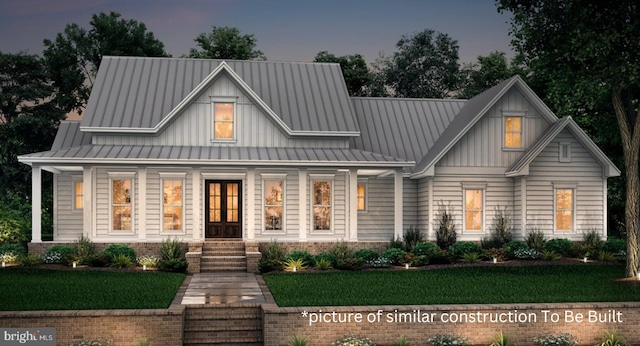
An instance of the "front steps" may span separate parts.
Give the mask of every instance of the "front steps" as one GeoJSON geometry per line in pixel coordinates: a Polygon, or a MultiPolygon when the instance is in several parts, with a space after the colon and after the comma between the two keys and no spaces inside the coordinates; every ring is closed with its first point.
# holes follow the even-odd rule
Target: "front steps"
{"type": "Polygon", "coordinates": [[[219,345],[262,345],[263,340],[262,319],[262,311],[260,306],[214,306],[188,305],[186,309],[183,341],[183,345],[190,346],[219,345]]]}
{"type": "Polygon", "coordinates": [[[200,272],[227,271],[238,271],[247,272],[247,261],[245,245],[244,241],[232,240],[224,240],[210,241],[208,240],[203,243],[200,261],[200,272]]]}

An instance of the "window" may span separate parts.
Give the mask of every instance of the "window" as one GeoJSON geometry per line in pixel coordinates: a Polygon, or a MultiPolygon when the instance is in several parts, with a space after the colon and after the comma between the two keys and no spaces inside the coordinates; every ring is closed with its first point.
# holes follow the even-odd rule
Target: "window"
{"type": "Polygon", "coordinates": [[[464,203],[465,209],[464,218],[465,230],[470,231],[482,231],[483,221],[483,189],[464,189],[464,203]]]}
{"type": "Polygon", "coordinates": [[[571,143],[566,142],[560,142],[559,145],[559,162],[563,162],[566,163],[571,162],[571,143]]]}
{"type": "Polygon", "coordinates": [[[264,213],[264,218],[265,230],[282,230],[284,218],[283,216],[284,192],[284,180],[264,180],[264,204],[265,208],[264,213]]]}
{"type": "Polygon", "coordinates": [[[182,231],[183,227],[183,179],[163,179],[163,213],[162,211],[163,219],[163,231],[182,231]]]}
{"type": "Polygon", "coordinates": [[[83,209],[83,182],[81,181],[74,181],[74,209],[79,210],[83,209]]]}
{"type": "Polygon", "coordinates": [[[365,211],[366,209],[366,184],[364,183],[358,183],[357,186],[357,210],[360,211],[365,211]]]}
{"type": "Polygon", "coordinates": [[[132,179],[111,179],[111,200],[112,230],[117,231],[132,231],[132,179]]]}
{"type": "Polygon", "coordinates": [[[574,201],[573,200],[574,190],[572,189],[561,188],[555,190],[555,231],[572,231],[573,229],[574,201]]]}
{"type": "Polygon", "coordinates": [[[522,148],[522,117],[506,116],[504,119],[504,148],[522,148]]]}
{"type": "Polygon", "coordinates": [[[331,230],[331,181],[314,181],[313,186],[313,226],[314,230],[331,230]]]}
{"type": "Polygon", "coordinates": [[[214,102],[214,140],[230,140],[234,139],[234,104],[225,102],[214,102]]]}

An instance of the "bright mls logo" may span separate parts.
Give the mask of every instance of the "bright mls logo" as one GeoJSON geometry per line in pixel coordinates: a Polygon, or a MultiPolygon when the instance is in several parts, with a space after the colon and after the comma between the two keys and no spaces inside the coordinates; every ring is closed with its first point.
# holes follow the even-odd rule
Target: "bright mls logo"
{"type": "Polygon", "coordinates": [[[2,328],[0,331],[0,346],[26,345],[51,346],[56,346],[56,333],[55,328],[2,328]]]}

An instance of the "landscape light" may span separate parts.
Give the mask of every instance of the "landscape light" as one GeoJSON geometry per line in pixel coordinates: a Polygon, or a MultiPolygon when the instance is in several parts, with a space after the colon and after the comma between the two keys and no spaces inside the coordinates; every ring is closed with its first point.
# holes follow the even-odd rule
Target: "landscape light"
{"type": "Polygon", "coordinates": [[[72,266],[74,268],[78,267],[77,266],[77,262],[75,261],[73,261],[72,266]]]}
{"type": "Polygon", "coordinates": [[[497,258],[495,257],[493,257],[493,263],[496,264],[497,262],[497,258]]]}
{"type": "Polygon", "coordinates": [[[6,266],[6,265],[5,261],[2,261],[2,268],[5,268],[6,266]]]}
{"type": "Polygon", "coordinates": [[[587,263],[588,260],[586,256],[583,258],[583,262],[586,263],[587,263]]]}
{"type": "Polygon", "coordinates": [[[295,265],[293,268],[293,272],[297,272],[297,268],[295,265]]]}
{"type": "Polygon", "coordinates": [[[147,270],[147,266],[145,265],[143,265],[143,271],[146,271],[147,270]]]}
{"type": "Polygon", "coordinates": [[[407,262],[405,265],[405,269],[409,269],[409,265],[407,262]]]}

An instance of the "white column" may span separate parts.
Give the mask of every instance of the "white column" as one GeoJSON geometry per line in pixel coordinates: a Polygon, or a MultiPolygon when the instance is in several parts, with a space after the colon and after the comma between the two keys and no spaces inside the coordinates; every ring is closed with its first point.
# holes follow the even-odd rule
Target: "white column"
{"type": "Polygon", "coordinates": [[[433,190],[434,186],[433,177],[427,178],[428,198],[428,221],[427,219],[428,227],[428,234],[427,239],[435,241],[437,238],[435,234],[433,223],[434,217],[434,213],[435,207],[433,198],[434,196],[434,192],[433,190]]]}
{"type": "Polygon", "coordinates": [[[246,211],[247,215],[246,219],[247,225],[246,240],[255,240],[255,169],[251,168],[247,170],[246,183],[246,211]]]}
{"type": "MultiPolygon", "coordinates": [[[[138,239],[142,242],[146,241],[147,223],[147,205],[146,207],[147,199],[147,167],[138,167],[138,188],[139,186],[138,195],[139,197],[137,201],[138,203],[138,239]]],[[[161,192],[164,186],[160,186],[161,192]]],[[[161,214],[163,208],[161,204],[161,214]]],[[[164,227],[161,223],[160,228],[164,227]]]]}
{"type": "Polygon", "coordinates": [[[403,174],[402,170],[396,170],[394,173],[394,238],[402,238],[403,234],[403,174]]]}
{"type": "Polygon", "coordinates": [[[32,168],[32,243],[38,243],[42,242],[41,235],[41,192],[42,191],[41,184],[41,167],[34,165],[32,168]]]}
{"type": "Polygon", "coordinates": [[[298,173],[299,173],[298,185],[299,195],[299,234],[299,241],[307,241],[307,208],[307,204],[308,200],[307,195],[308,185],[307,180],[307,171],[304,169],[299,169],[298,173]]]}
{"type": "Polygon", "coordinates": [[[349,192],[348,196],[349,209],[348,207],[349,216],[348,221],[349,219],[349,241],[357,241],[358,225],[358,205],[357,186],[358,184],[357,169],[349,169],[349,180],[348,184],[349,192]]]}
{"type": "Polygon", "coordinates": [[[523,239],[526,239],[527,233],[527,179],[523,176],[520,181],[521,185],[520,187],[521,193],[521,204],[520,202],[521,208],[520,214],[521,220],[521,230],[523,239]]]}
{"type": "Polygon", "coordinates": [[[607,196],[607,190],[608,192],[607,183],[607,179],[603,179],[602,193],[603,213],[602,217],[603,221],[603,226],[602,235],[603,239],[607,240],[608,228],[608,222],[607,224],[608,217],[607,196]]]}
{"type": "Polygon", "coordinates": [[[201,173],[200,168],[193,168],[192,173],[192,222],[193,232],[192,237],[194,241],[202,240],[202,233],[201,229],[202,225],[201,216],[202,205],[201,202],[202,198],[201,177],[201,173]]]}
{"type": "Polygon", "coordinates": [[[83,235],[88,238],[92,239],[94,234],[93,233],[93,225],[92,221],[93,217],[93,183],[92,174],[93,172],[91,166],[84,166],[83,169],[83,179],[82,183],[83,195],[83,235]]]}

